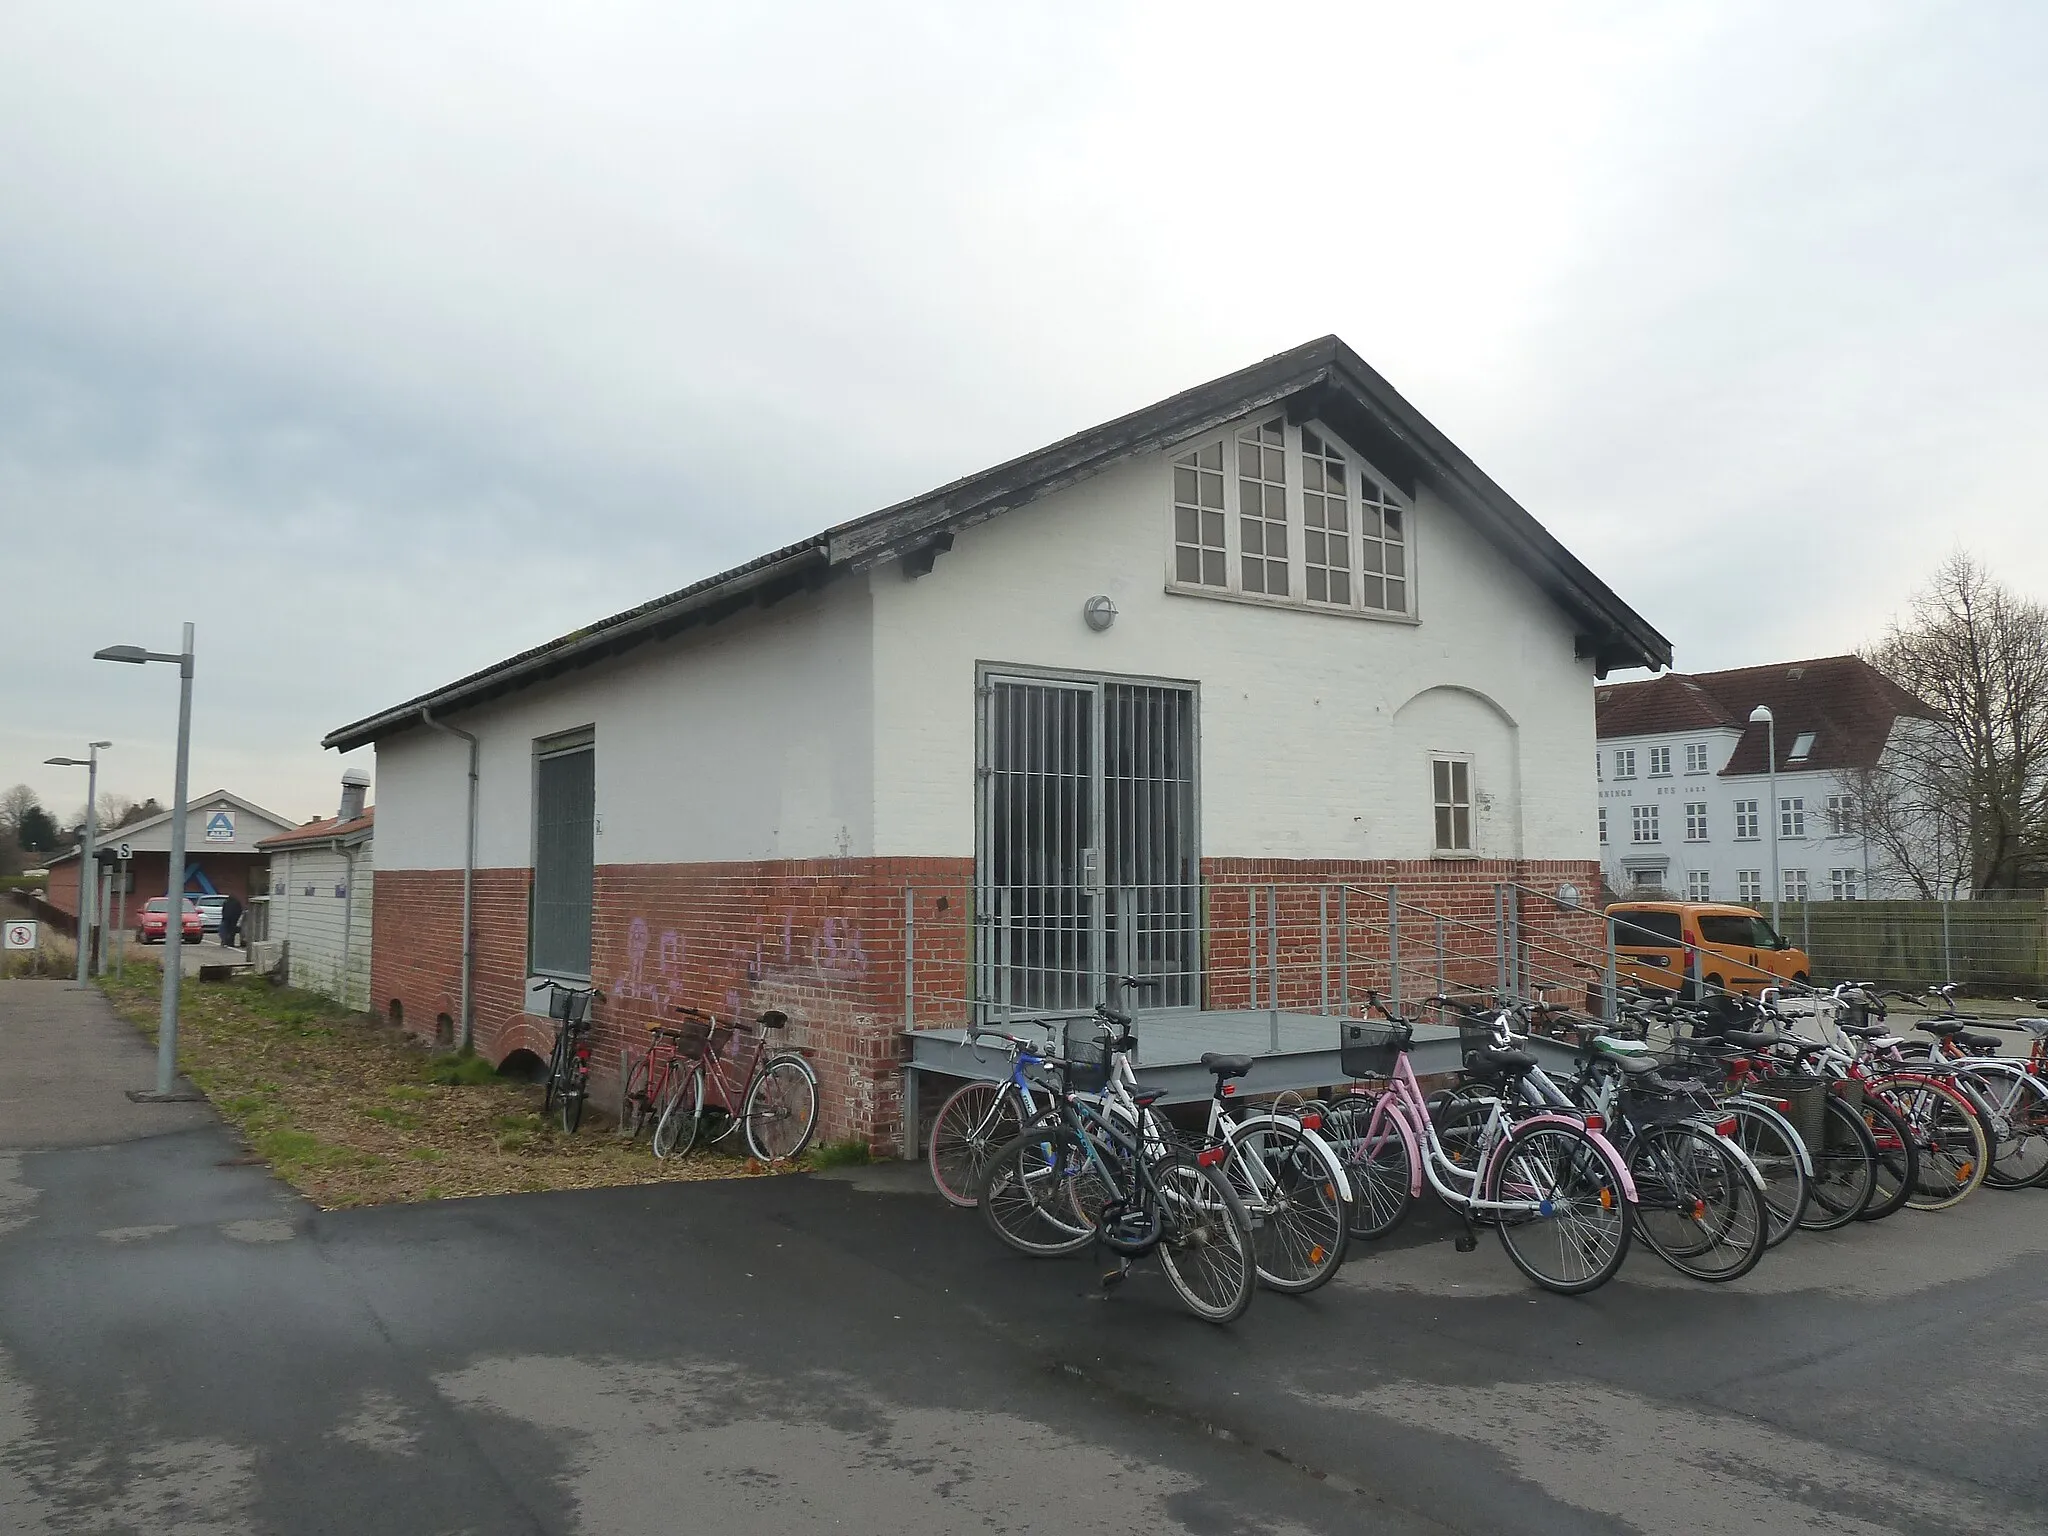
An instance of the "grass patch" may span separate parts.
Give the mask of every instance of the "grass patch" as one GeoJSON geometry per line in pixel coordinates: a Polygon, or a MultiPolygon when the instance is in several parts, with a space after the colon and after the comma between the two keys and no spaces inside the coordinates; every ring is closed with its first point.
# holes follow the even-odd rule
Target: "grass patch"
{"type": "MultiPolygon", "coordinates": [[[[246,977],[219,983],[186,982],[181,993],[179,1067],[281,1178],[325,1208],[491,1194],[739,1176],[763,1172],[745,1159],[701,1151],[687,1158],[656,1162],[645,1143],[622,1144],[597,1099],[578,1134],[569,1137],[540,1115],[541,1086],[499,1076],[487,1059],[473,1054],[434,1053],[410,1037],[317,996],[246,977]]],[[[125,976],[103,978],[101,986],[123,1016],[153,1039],[157,1018],[159,969],[132,962],[125,976]]]]}
{"type": "Polygon", "coordinates": [[[814,1146],[807,1154],[805,1160],[808,1168],[819,1169],[870,1164],[872,1155],[866,1142],[855,1137],[841,1141],[824,1143],[814,1146]]]}
{"type": "Polygon", "coordinates": [[[422,1076],[427,1083],[448,1086],[475,1086],[499,1081],[496,1070],[489,1061],[478,1055],[456,1053],[432,1057],[423,1067],[422,1076]]]}

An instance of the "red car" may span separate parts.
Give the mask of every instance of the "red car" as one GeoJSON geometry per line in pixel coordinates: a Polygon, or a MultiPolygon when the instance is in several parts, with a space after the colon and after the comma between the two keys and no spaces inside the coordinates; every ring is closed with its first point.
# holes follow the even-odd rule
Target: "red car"
{"type": "MultiPolygon", "coordinates": [[[[166,940],[168,897],[157,897],[147,902],[142,914],[138,938],[143,944],[162,943],[166,940]]],[[[200,911],[194,902],[187,900],[184,905],[181,941],[197,943],[201,940],[204,931],[200,911]]]]}

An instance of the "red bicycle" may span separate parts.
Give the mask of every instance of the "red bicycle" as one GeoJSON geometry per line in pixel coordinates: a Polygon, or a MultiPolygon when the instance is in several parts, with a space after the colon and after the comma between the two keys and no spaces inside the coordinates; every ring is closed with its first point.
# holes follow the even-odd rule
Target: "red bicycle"
{"type": "MultiPolygon", "coordinates": [[[[667,1105],[682,1093],[696,1056],[684,1046],[688,1030],[655,1023],[648,1026],[650,1046],[631,1063],[624,1084],[620,1118],[620,1133],[631,1141],[657,1126],[667,1105]]],[[[665,1155],[657,1144],[657,1156],[665,1155]]]]}
{"type": "Polygon", "coordinates": [[[701,1141],[714,1144],[743,1129],[749,1154],[764,1162],[784,1161],[800,1154],[808,1146],[817,1126],[819,1098],[817,1075],[800,1052],[788,1049],[769,1051],[772,1033],[787,1026],[787,1015],[775,1010],[761,1014],[755,1028],[743,1029],[695,1009],[679,1007],[674,1010],[692,1021],[675,1032],[675,1050],[682,1058],[680,1086],[661,1106],[652,1138],[656,1157],[681,1156],[701,1141]]]}

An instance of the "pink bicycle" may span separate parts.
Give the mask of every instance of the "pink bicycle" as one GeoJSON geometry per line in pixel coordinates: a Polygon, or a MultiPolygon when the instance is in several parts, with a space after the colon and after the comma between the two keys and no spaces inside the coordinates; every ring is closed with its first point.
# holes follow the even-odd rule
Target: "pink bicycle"
{"type": "MultiPolygon", "coordinates": [[[[1524,1274],[1544,1288],[1564,1294],[1587,1293],[1610,1280],[1627,1257],[1637,1195],[1624,1162],[1604,1136],[1599,1118],[1516,1104],[1510,1092],[1493,1101],[1476,1140],[1459,1139],[1463,1161],[1445,1151],[1408,1057],[1414,1034],[1411,1021],[1388,1017],[1346,1022],[1341,1026],[1340,1064],[1349,1077],[1385,1080],[1384,1088],[1355,1087],[1331,1106],[1321,1132],[1343,1157],[1354,1195],[1353,1235],[1370,1238],[1392,1231],[1420,1195],[1424,1181],[1466,1223],[1456,1242],[1462,1253],[1476,1248],[1473,1219],[1495,1225],[1509,1257],[1524,1274]]],[[[1466,1051],[1467,1071],[1509,1082],[1539,1065],[1527,1051],[1490,1045],[1466,1051]]]]}

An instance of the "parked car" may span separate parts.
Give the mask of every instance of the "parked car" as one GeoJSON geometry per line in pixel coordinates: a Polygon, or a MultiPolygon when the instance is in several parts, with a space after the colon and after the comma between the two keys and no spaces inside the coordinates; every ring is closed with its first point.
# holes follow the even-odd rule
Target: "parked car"
{"type": "Polygon", "coordinates": [[[1786,981],[1806,983],[1812,967],[1808,955],[1778,934],[1757,910],[1726,904],[1642,901],[1613,903],[1605,909],[1611,925],[1619,977],[1637,984],[1690,994],[1696,952],[1698,977],[1710,997],[1724,990],[1750,995],[1786,981]]]}
{"type": "Polygon", "coordinates": [[[221,910],[227,899],[226,895],[208,894],[193,899],[199,910],[203,927],[206,933],[218,934],[222,925],[221,910]]]}
{"type": "MultiPolygon", "coordinates": [[[[143,910],[138,935],[139,941],[145,944],[166,942],[168,900],[167,896],[148,900],[143,910]]],[[[183,918],[181,926],[181,940],[196,942],[202,940],[204,929],[200,908],[188,898],[183,904],[183,918]]]]}

